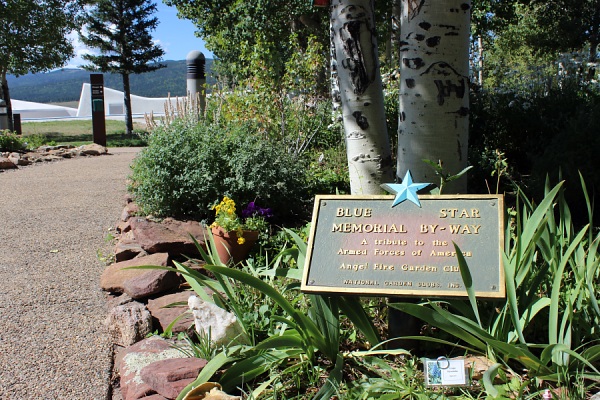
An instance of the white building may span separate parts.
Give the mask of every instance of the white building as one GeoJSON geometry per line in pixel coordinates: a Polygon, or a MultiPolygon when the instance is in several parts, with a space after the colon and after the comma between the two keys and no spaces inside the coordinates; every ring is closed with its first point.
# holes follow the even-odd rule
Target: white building
{"type": "MultiPolygon", "coordinates": [[[[132,115],[142,117],[146,114],[154,113],[156,115],[165,115],[165,105],[169,98],[148,98],[131,94],[131,101],[132,115]]],[[[104,104],[106,116],[122,116],[125,114],[124,107],[124,92],[104,87],[104,104]]],[[[79,106],[77,112],[77,117],[91,117],[91,85],[88,83],[84,83],[82,89],[79,102],[79,106]]],[[[171,98],[172,107],[176,107],[176,98],[171,98]]]]}
{"type": "MultiPolygon", "coordinates": [[[[79,105],[77,109],[69,107],[58,106],[11,99],[12,110],[13,114],[20,114],[22,121],[42,119],[59,119],[82,118],[91,118],[92,113],[91,108],[91,85],[88,83],[84,83],[80,94],[79,105]]],[[[165,106],[169,98],[148,98],[135,95],[131,95],[132,115],[137,118],[143,118],[145,114],[153,113],[157,116],[161,116],[165,114],[165,106]]],[[[125,114],[124,107],[124,92],[104,87],[104,104],[105,114],[107,118],[116,119],[123,119],[125,114]]],[[[177,98],[171,98],[170,102],[175,109],[177,98]]]]}

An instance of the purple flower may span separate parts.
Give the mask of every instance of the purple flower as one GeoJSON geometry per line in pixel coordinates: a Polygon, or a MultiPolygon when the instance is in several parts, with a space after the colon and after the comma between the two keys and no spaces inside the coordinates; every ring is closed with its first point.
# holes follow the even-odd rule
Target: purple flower
{"type": "Polygon", "coordinates": [[[242,217],[245,218],[253,217],[258,216],[264,217],[265,219],[273,216],[272,212],[270,208],[262,208],[256,205],[254,201],[253,201],[248,204],[244,210],[242,210],[242,217]]]}

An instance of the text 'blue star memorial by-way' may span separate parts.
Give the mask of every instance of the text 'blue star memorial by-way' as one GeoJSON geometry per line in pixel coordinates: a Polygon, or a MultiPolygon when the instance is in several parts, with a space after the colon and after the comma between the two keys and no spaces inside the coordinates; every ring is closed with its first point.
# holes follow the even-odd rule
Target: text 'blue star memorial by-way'
{"type": "Polygon", "coordinates": [[[434,184],[414,182],[410,171],[406,171],[402,183],[383,183],[380,187],[393,194],[347,195],[316,195],[301,287],[302,292],[365,296],[401,296],[421,298],[467,297],[473,292],[477,298],[503,298],[506,294],[502,264],[504,243],[504,203],[502,195],[451,194],[447,195],[423,193],[434,184]],[[468,271],[470,279],[462,279],[463,275],[468,271]]]}
{"type": "Polygon", "coordinates": [[[432,183],[414,183],[410,170],[409,169],[406,173],[404,178],[400,184],[382,184],[381,187],[385,190],[396,195],[391,207],[393,207],[407,200],[409,200],[421,208],[421,204],[418,197],[417,192],[422,189],[430,185],[432,183]]]}

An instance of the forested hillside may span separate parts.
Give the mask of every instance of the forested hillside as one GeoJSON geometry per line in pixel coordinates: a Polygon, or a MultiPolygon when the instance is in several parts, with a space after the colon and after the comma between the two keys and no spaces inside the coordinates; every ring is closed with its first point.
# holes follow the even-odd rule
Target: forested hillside
{"type": "MultiPolygon", "coordinates": [[[[12,98],[21,100],[44,103],[66,102],[79,100],[82,84],[89,82],[90,71],[78,69],[61,69],[46,73],[28,74],[24,76],[16,77],[9,75],[7,78],[12,98]]],[[[163,62],[167,67],[148,73],[131,76],[131,82],[132,94],[147,97],[165,97],[169,94],[173,96],[184,96],[186,92],[186,60],[168,61],[163,62]]],[[[120,75],[112,74],[104,74],[104,82],[106,87],[122,91],[122,80],[120,75]]],[[[208,83],[215,83],[210,73],[213,60],[209,58],[206,62],[207,79],[208,83]]]]}

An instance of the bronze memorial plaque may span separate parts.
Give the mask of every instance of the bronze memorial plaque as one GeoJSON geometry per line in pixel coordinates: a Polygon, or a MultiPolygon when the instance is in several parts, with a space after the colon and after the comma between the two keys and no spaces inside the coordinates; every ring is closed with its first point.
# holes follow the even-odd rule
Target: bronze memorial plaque
{"type": "Polygon", "coordinates": [[[316,197],[301,291],[309,292],[366,295],[434,296],[445,297],[468,296],[461,275],[454,244],[458,246],[467,262],[477,296],[487,298],[505,298],[504,275],[502,265],[502,255],[504,232],[504,209],[502,195],[419,195],[421,207],[410,202],[404,202],[392,207],[393,195],[372,196],[330,195],[316,197]]]}

